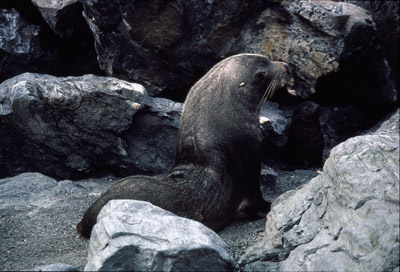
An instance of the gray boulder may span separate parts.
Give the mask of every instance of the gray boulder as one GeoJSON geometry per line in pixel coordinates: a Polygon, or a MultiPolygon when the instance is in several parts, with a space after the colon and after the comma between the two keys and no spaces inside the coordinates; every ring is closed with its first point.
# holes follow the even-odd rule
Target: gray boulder
{"type": "Polygon", "coordinates": [[[272,210],[267,216],[264,239],[250,249],[242,259],[241,264],[242,269],[248,271],[268,270],[291,271],[314,271],[318,270],[341,271],[398,271],[400,263],[399,258],[399,118],[399,110],[376,130],[365,135],[352,138],[334,148],[324,166],[323,173],[299,189],[285,193],[273,202],[272,210]]]}
{"type": "Polygon", "coordinates": [[[147,97],[145,101],[145,107],[134,116],[131,127],[124,133],[122,137],[126,141],[129,165],[125,170],[121,169],[121,171],[125,176],[134,173],[159,174],[164,174],[172,167],[175,158],[178,141],[178,135],[181,115],[183,104],[168,99],[147,97]]]}
{"type": "Polygon", "coordinates": [[[6,81],[0,84],[0,176],[5,177],[28,171],[37,171],[58,178],[76,178],[90,175],[98,176],[110,173],[121,175],[140,173],[160,174],[167,171],[173,162],[177,141],[181,104],[159,98],[149,98],[143,86],[116,79],[89,75],[78,77],[57,78],[52,76],[26,73],[6,81]]]}
{"type": "Polygon", "coordinates": [[[88,262],[85,268],[86,271],[102,270],[113,271],[146,271],[150,270],[163,271],[231,271],[234,265],[233,259],[228,252],[228,247],[218,235],[200,223],[186,218],[178,217],[171,213],[146,202],[131,200],[112,200],[102,209],[98,217],[98,221],[93,230],[90,240],[88,262]]]}

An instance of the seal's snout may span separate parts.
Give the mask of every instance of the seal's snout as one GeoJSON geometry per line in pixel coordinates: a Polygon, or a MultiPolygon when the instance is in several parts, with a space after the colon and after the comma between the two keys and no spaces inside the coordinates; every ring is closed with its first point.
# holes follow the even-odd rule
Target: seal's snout
{"type": "Polygon", "coordinates": [[[282,74],[289,73],[290,73],[289,66],[287,63],[279,61],[275,61],[277,62],[273,62],[275,66],[275,70],[280,73],[282,74]]]}
{"type": "Polygon", "coordinates": [[[283,62],[277,62],[280,68],[281,69],[285,72],[288,73],[289,71],[289,65],[287,63],[283,62]]]}

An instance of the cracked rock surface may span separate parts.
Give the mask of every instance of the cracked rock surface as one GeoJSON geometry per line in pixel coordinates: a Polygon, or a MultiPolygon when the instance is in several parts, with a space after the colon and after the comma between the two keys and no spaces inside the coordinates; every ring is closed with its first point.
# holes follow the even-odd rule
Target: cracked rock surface
{"type": "Polygon", "coordinates": [[[104,206],[99,215],[90,240],[88,262],[85,268],[86,271],[113,271],[117,270],[132,271],[145,271],[150,269],[157,271],[232,271],[234,262],[228,251],[228,245],[213,231],[196,221],[177,216],[172,213],[155,206],[147,202],[131,200],[113,200],[104,206]]]}
{"type": "Polygon", "coordinates": [[[271,270],[290,271],[350,271],[354,270],[365,271],[395,271],[399,266],[399,130],[398,122],[399,117],[398,111],[375,131],[368,134],[352,138],[334,148],[324,166],[323,173],[299,189],[287,192],[274,201],[272,210],[267,216],[264,238],[248,250],[240,265],[247,271],[271,270]]]}
{"type": "Polygon", "coordinates": [[[93,176],[97,177],[111,174],[124,176],[136,173],[158,174],[166,172],[172,164],[175,153],[182,104],[165,99],[149,97],[143,86],[114,78],[89,75],[78,77],[56,77],[48,75],[25,73],[3,82],[0,87],[0,177],[12,176],[24,172],[37,171],[59,179],[80,179],[93,176]]]}

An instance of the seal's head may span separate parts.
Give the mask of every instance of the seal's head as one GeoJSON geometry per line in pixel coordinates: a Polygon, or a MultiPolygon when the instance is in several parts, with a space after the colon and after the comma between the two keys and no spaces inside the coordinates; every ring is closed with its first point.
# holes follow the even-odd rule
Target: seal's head
{"type": "Polygon", "coordinates": [[[226,97],[223,99],[218,99],[218,101],[233,101],[240,102],[245,105],[247,104],[247,108],[252,111],[258,111],[263,102],[272,96],[281,79],[288,72],[288,65],[283,62],[270,61],[266,56],[258,54],[249,54],[245,53],[232,56],[220,62],[211,69],[198,83],[207,84],[215,88],[202,88],[205,86],[194,86],[193,89],[207,89],[213,94],[207,94],[207,97],[212,96],[226,97]]]}

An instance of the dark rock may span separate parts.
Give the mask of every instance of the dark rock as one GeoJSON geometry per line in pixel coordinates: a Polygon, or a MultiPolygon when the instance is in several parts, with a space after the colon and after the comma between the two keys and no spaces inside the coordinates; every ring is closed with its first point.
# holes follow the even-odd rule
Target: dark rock
{"type": "Polygon", "coordinates": [[[171,168],[175,158],[178,140],[178,133],[180,121],[180,117],[183,104],[174,102],[168,99],[147,97],[145,107],[135,115],[132,121],[132,125],[127,131],[123,133],[123,138],[127,144],[126,148],[130,163],[132,164],[131,168],[120,172],[125,175],[132,173],[132,169],[137,169],[136,172],[151,174],[161,174],[165,173],[171,168]]]}
{"type": "MultiPolygon", "coordinates": [[[[287,62],[291,69],[291,76],[285,80],[285,86],[272,99],[282,105],[296,105],[305,100],[312,100],[330,111],[336,107],[352,107],[356,105],[356,111],[360,111],[362,122],[357,130],[361,131],[369,128],[395,107],[398,100],[397,89],[389,68],[381,52],[377,38],[376,26],[371,15],[365,10],[352,4],[329,1],[252,1],[251,3],[235,1],[227,3],[221,0],[209,2],[202,2],[175,0],[165,2],[149,1],[142,3],[138,1],[109,3],[109,0],[83,2],[86,19],[94,34],[101,68],[109,75],[140,82],[153,94],[157,94],[182,100],[190,86],[214,64],[224,57],[241,52],[259,53],[267,55],[273,60],[281,60],[287,62]]],[[[277,160],[268,154],[278,153],[287,140],[285,133],[276,135],[273,128],[267,123],[263,126],[266,133],[264,144],[264,162],[269,163],[277,160]]],[[[343,135],[333,135],[334,142],[327,144],[325,153],[338,142],[336,138],[342,141],[354,135],[354,123],[342,127],[343,135]]]]}
{"type": "MultiPolygon", "coordinates": [[[[293,77],[285,83],[292,88],[292,94],[305,98],[316,92],[315,86],[319,78],[344,70],[343,75],[350,70],[360,70],[360,75],[369,72],[371,82],[390,72],[384,65],[382,56],[377,55],[375,42],[376,30],[371,15],[363,9],[352,4],[327,1],[254,1],[250,2],[236,1],[193,1],[173,0],[165,2],[151,1],[109,2],[109,0],[82,1],[85,11],[85,17],[94,34],[101,68],[110,75],[149,84],[150,93],[157,94],[162,91],[173,92],[176,97],[178,92],[185,92],[203,74],[220,59],[240,52],[259,53],[267,55],[273,60],[281,60],[287,62],[291,67],[293,77]],[[364,67],[367,62],[371,62],[368,68],[364,67]]],[[[392,103],[398,99],[390,79],[387,85],[377,89],[370,88],[372,99],[392,103]]],[[[360,99],[364,98],[358,90],[353,90],[354,95],[360,99]]],[[[330,92],[321,87],[320,92],[330,92]]]]}
{"type": "MultiPolygon", "coordinates": [[[[336,3],[328,1],[319,1],[321,6],[340,9],[346,12],[352,13],[357,16],[348,19],[353,25],[344,40],[345,43],[340,58],[339,69],[323,75],[318,78],[315,88],[316,92],[311,98],[323,107],[349,107],[356,106],[355,110],[362,112],[363,123],[360,124],[361,130],[366,129],[378,122],[381,118],[394,109],[399,100],[398,91],[398,80],[394,74],[384,56],[382,49],[381,29],[376,30],[377,27],[372,16],[367,10],[360,8],[348,3],[336,3]]],[[[366,6],[371,5],[372,1],[364,1],[366,6]]],[[[343,130],[347,129],[344,125],[343,130]]]]}
{"type": "Polygon", "coordinates": [[[82,5],[76,1],[34,1],[35,5],[29,0],[16,0],[12,1],[1,1],[0,6],[0,18],[4,18],[0,23],[5,25],[0,32],[0,82],[25,72],[45,73],[60,76],[80,75],[90,73],[103,74],[98,65],[96,53],[94,49],[94,39],[90,30],[82,15],[82,5]],[[13,45],[18,40],[23,42],[24,48],[17,44],[13,45]]]}
{"type": "Polygon", "coordinates": [[[2,38],[0,41],[0,48],[5,51],[9,53],[28,53],[35,50],[38,45],[38,36],[40,28],[35,25],[30,25],[25,22],[20,16],[18,12],[14,9],[2,9],[0,14],[1,30],[0,35],[2,38]]]}
{"type": "Polygon", "coordinates": [[[85,9],[85,17],[93,32],[95,37],[100,66],[107,74],[126,79],[138,81],[143,84],[147,83],[152,85],[145,85],[151,94],[157,94],[162,90],[174,91],[173,95],[182,99],[189,88],[213,65],[223,58],[240,51],[237,45],[242,25],[254,14],[259,13],[259,8],[266,5],[258,1],[247,2],[239,1],[191,1],[175,0],[163,2],[155,1],[132,1],[128,2],[103,0],[101,1],[81,1],[85,9]]]}
{"type": "Polygon", "coordinates": [[[82,8],[78,0],[47,1],[39,0],[32,0],[32,3],[37,7],[41,14],[44,19],[52,30],[58,35],[62,38],[69,37],[74,37],[76,32],[81,30],[76,28],[84,25],[84,21],[80,22],[75,18],[77,17],[83,19],[81,12],[82,12],[82,8]]]}
{"type": "Polygon", "coordinates": [[[399,247],[399,110],[375,131],[369,134],[352,138],[334,148],[325,164],[323,173],[299,189],[285,193],[273,202],[271,212],[267,215],[267,219],[264,239],[252,248],[242,259],[241,265],[245,271],[254,271],[254,269],[273,267],[280,271],[304,271],[327,270],[342,271],[346,270],[397,271],[400,264],[399,247]]]}
{"type": "Polygon", "coordinates": [[[79,75],[92,73],[101,74],[97,60],[97,56],[94,47],[94,39],[91,31],[82,14],[83,8],[78,0],[47,1],[39,0],[32,0],[32,2],[40,12],[43,18],[51,29],[55,33],[62,39],[59,41],[60,55],[62,62],[61,72],[54,74],[57,75],[79,75]]]}
{"type": "Polygon", "coordinates": [[[146,91],[141,85],[130,83],[112,78],[99,77],[91,75],[80,77],[57,78],[52,76],[27,73],[6,81],[0,85],[0,163],[1,176],[8,176],[27,171],[38,171],[57,178],[76,178],[91,175],[97,176],[112,173],[119,175],[125,175],[137,173],[146,173],[159,174],[167,171],[172,165],[175,153],[181,105],[167,100],[147,97],[146,91]],[[132,118],[139,109],[143,109],[137,118],[132,118]]]}
{"type": "Polygon", "coordinates": [[[284,106],[280,107],[277,103],[267,101],[262,107],[260,111],[260,119],[263,135],[263,144],[262,157],[265,164],[277,169],[296,169],[303,168],[322,167],[324,144],[324,136],[321,130],[321,126],[319,118],[320,114],[320,109],[319,105],[311,101],[307,101],[300,104],[295,107],[289,106],[284,106]]]}
{"type": "Polygon", "coordinates": [[[43,72],[59,69],[60,63],[57,59],[58,50],[56,44],[50,41],[45,44],[42,29],[39,25],[29,24],[21,17],[18,11],[12,8],[4,8],[0,10],[0,81],[24,72],[28,70],[35,70],[43,72]]]}
{"type": "MultiPolygon", "coordinates": [[[[300,96],[307,97],[316,91],[316,97],[322,102],[329,104],[350,102],[371,101],[394,103],[398,98],[393,82],[389,80],[388,85],[379,78],[390,73],[390,70],[386,67],[382,56],[377,53],[378,45],[376,41],[376,29],[371,15],[365,10],[354,5],[346,3],[338,3],[331,1],[306,1],[301,2],[293,2],[289,5],[289,9],[302,23],[298,29],[301,38],[294,42],[299,48],[293,47],[295,55],[289,60],[305,64],[301,65],[294,65],[304,71],[302,75],[298,72],[296,76],[308,78],[307,82],[308,88],[300,88],[300,96]],[[304,23],[312,26],[304,29],[304,23]],[[377,88],[373,85],[378,83],[377,88]]],[[[300,85],[304,83],[297,81],[300,85]]]]}
{"type": "Polygon", "coordinates": [[[165,271],[233,271],[234,261],[228,252],[228,248],[224,241],[214,232],[196,221],[180,217],[146,202],[131,200],[111,200],[100,212],[90,240],[88,262],[84,270],[90,271],[99,270],[146,271],[150,270],[165,271]]]}
{"type": "Polygon", "coordinates": [[[271,141],[271,143],[264,143],[267,145],[274,145],[279,148],[283,147],[286,143],[287,139],[287,135],[285,135],[285,132],[288,128],[291,119],[287,117],[285,112],[279,109],[279,104],[270,101],[266,101],[261,107],[260,112],[260,123],[264,134],[269,136],[267,137],[272,139],[264,139],[264,141],[271,141]]]}
{"type": "MultiPolygon", "coordinates": [[[[19,26],[39,27],[38,36],[31,40],[33,50],[29,54],[13,53],[0,49],[1,69],[0,81],[25,71],[33,71],[58,75],[76,75],[86,73],[100,73],[93,47],[94,40],[90,32],[96,37],[96,47],[102,69],[112,75],[131,80],[139,81],[148,86],[151,94],[164,90],[164,95],[182,99],[189,87],[215,63],[226,56],[241,52],[263,53],[274,60],[282,60],[288,62],[292,69],[292,78],[286,82],[292,96],[285,92],[278,93],[275,99],[281,103],[296,102],[309,97],[324,107],[338,106],[361,105],[365,120],[372,120],[364,129],[374,124],[391,109],[398,99],[396,84],[396,50],[388,50],[397,46],[398,31],[396,4],[353,1],[371,11],[372,16],[365,10],[351,4],[326,1],[253,1],[249,3],[241,1],[225,2],[221,0],[204,2],[173,0],[161,3],[157,1],[108,2],[108,0],[79,2],[72,0],[54,2],[34,0],[35,6],[28,0],[15,0],[0,2],[5,14],[15,10],[23,17],[13,19],[19,26]],[[381,9],[392,12],[395,16],[378,16],[385,13],[381,9]],[[368,111],[373,105],[376,109],[375,117],[368,111]],[[87,22],[81,16],[83,3],[87,22]],[[390,26],[387,30],[383,28],[386,22],[390,26]],[[386,56],[393,73],[383,57],[386,56]]],[[[6,31],[2,40],[7,42],[12,36],[12,32],[6,31]]],[[[20,30],[15,33],[22,38],[24,34],[20,30]]],[[[29,45],[28,40],[23,43],[29,45]]]]}
{"type": "Polygon", "coordinates": [[[399,61],[398,63],[399,55],[399,22],[400,17],[399,14],[399,1],[367,1],[345,0],[342,2],[348,2],[359,6],[367,10],[371,13],[377,29],[377,37],[386,61],[387,60],[392,71],[391,75],[395,78],[395,83],[397,83],[397,88],[399,88],[399,61]]]}

